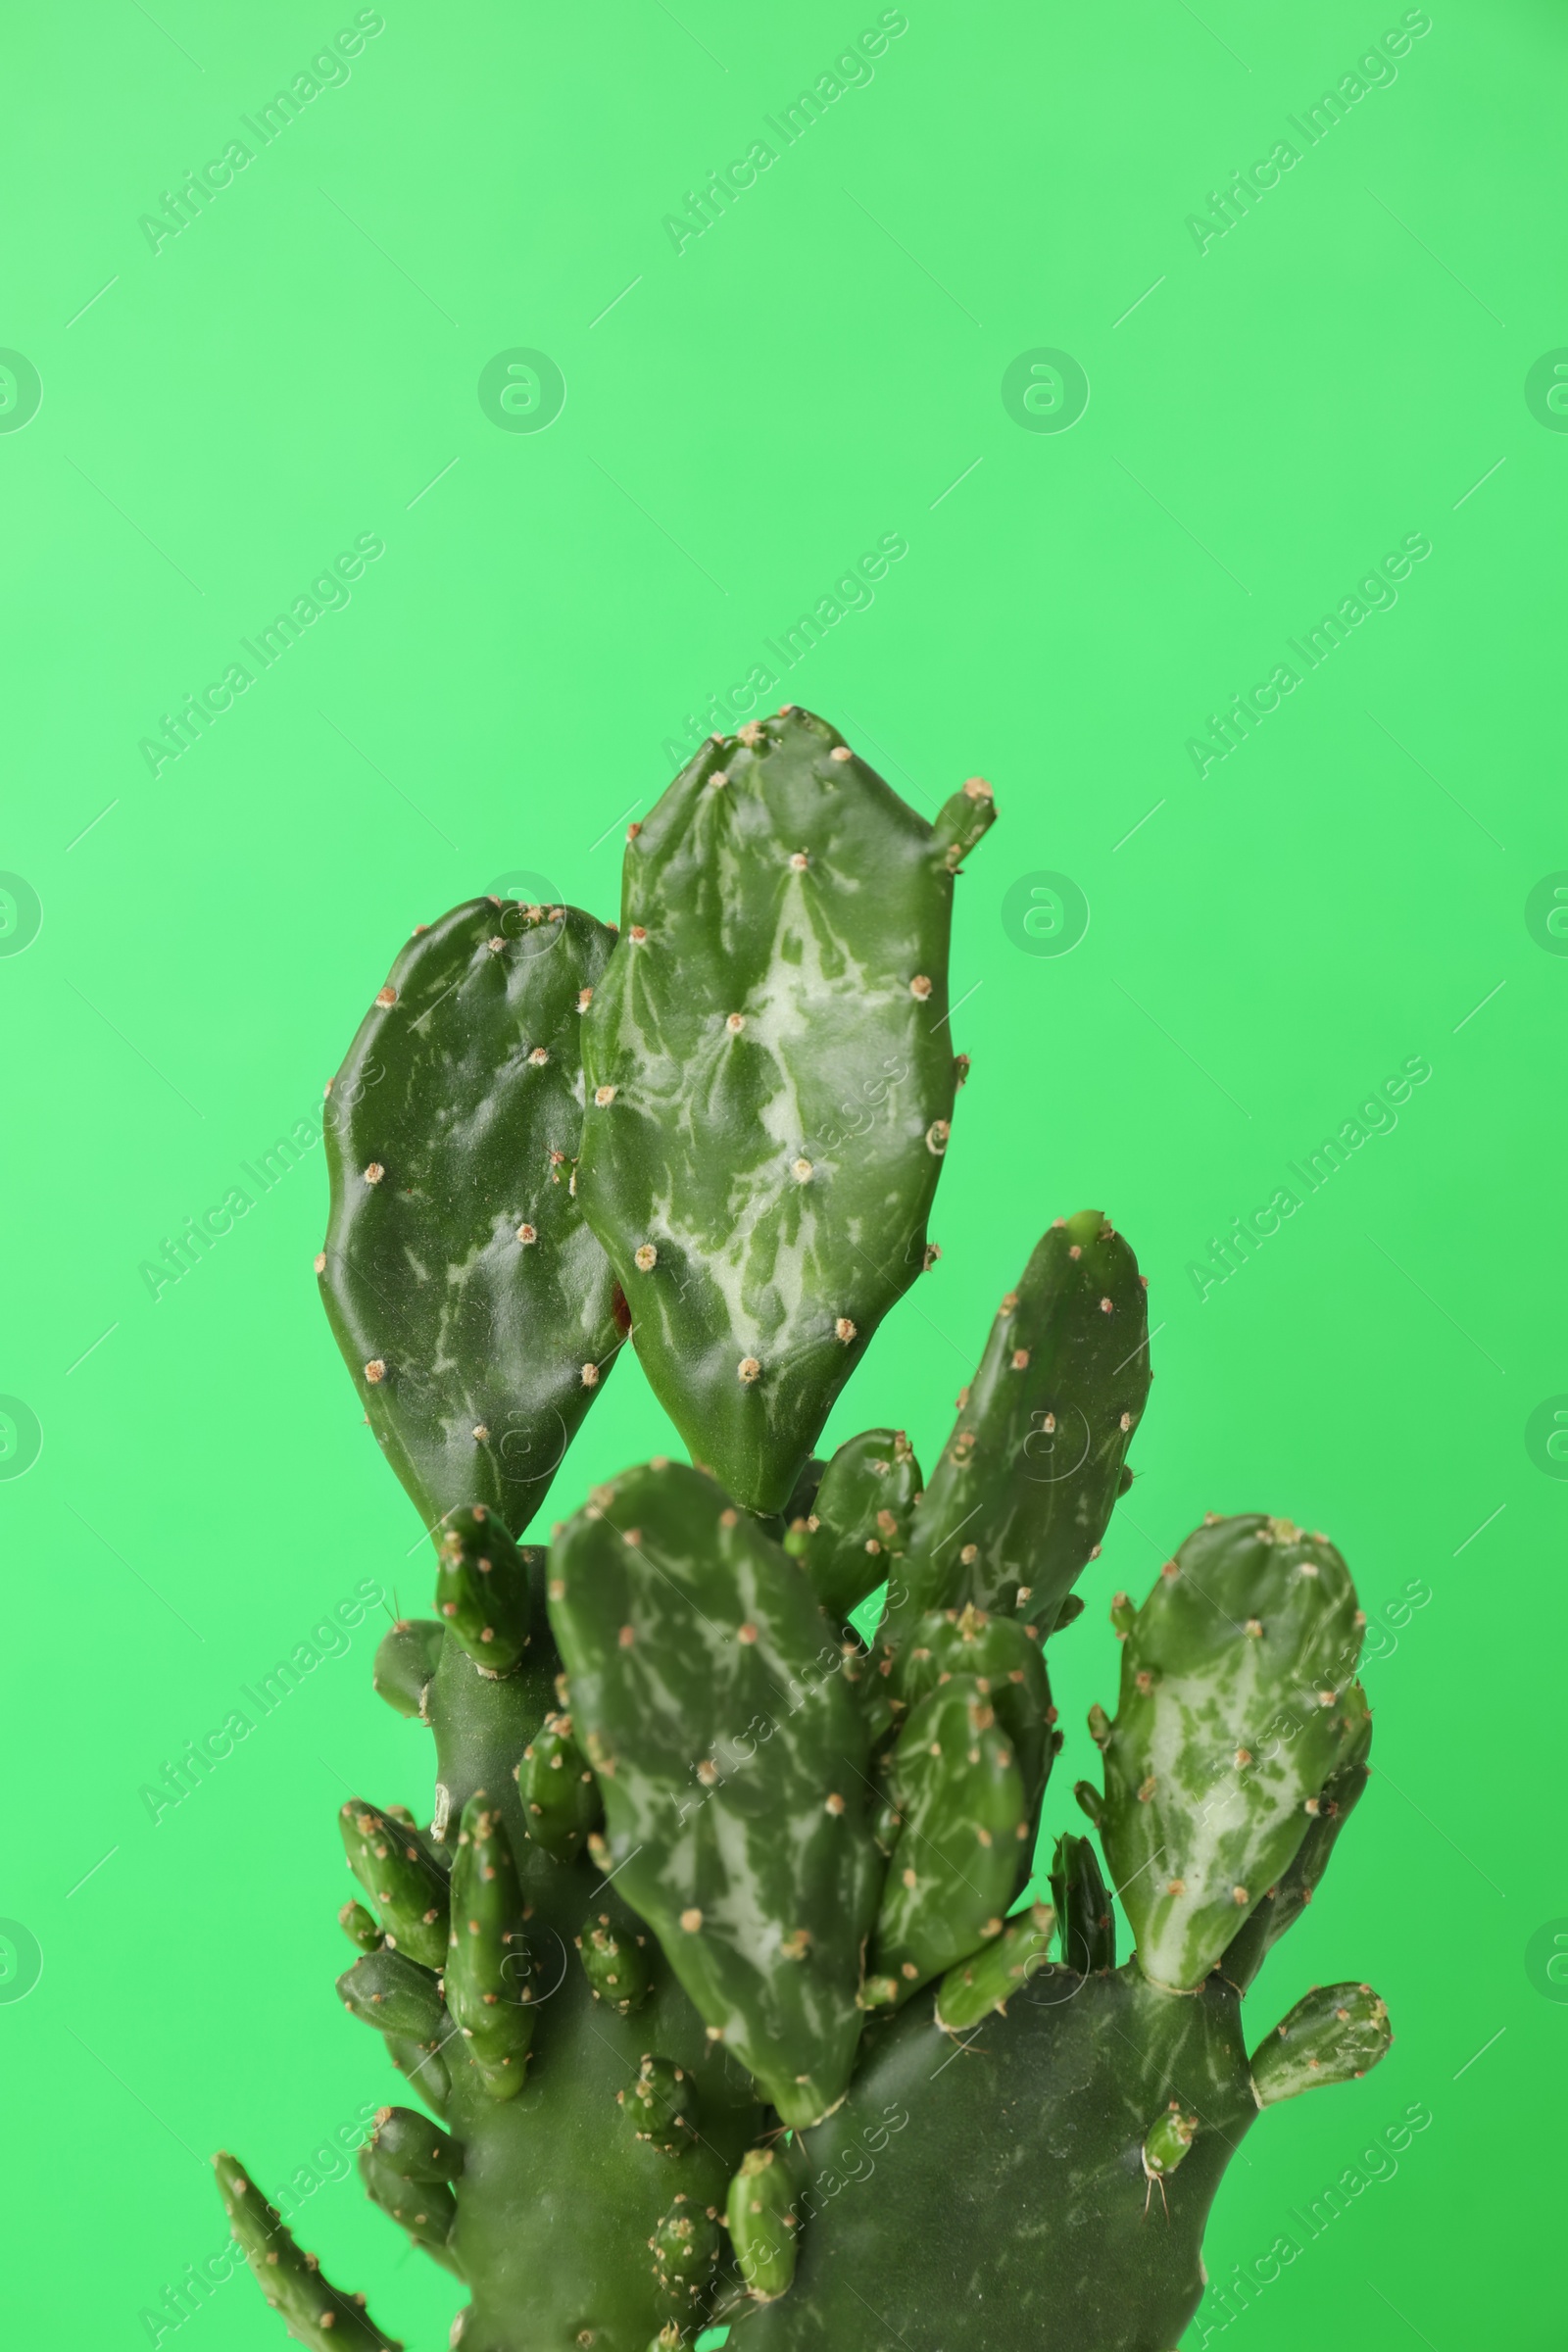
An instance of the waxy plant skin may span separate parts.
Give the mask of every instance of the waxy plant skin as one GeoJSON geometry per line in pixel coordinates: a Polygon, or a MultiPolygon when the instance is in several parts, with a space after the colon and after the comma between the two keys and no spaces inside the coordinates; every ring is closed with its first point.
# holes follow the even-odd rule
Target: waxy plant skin
{"type": "MultiPolygon", "coordinates": [[[[373,1434],[430,1534],[432,1611],[385,1634],[374,1689],[435,1740],[431,1818],[354,1797],[338,1822],[356,1890],[340,1917],[357,1954],[337,1989],[408,2081],[359,2157],[367,2194],[469,2294],[451,2335],[464,2352],[672,2352],[719,2321],[742,2352],[1172,2352],[1201,2294],[1201,2230],[1223,2169],[1261,2108],[1374,2066],[1391,2041],[1385,2005],[1363,1984],[1316,1986],[1250,2050],[1242,1999],[1266,1953],[1310,1899],[1366,1780],[1371,1719],[1354,1672],[1364,1620],[1335,1546],[1279,1517],[1206,1517],[1137,1605],[1118,1594],[1119,1705],[1090,1716],[1104,1783],[1076,1790],[1095,1833],[1056,1839],[1047,1903],[1028,1892],[1057,1731],[1049,1648],[1081,1612],[1073,1584],[1100,1550],[1150,1392],[1147,1288],[1129,1244],[1097,1209],[1055,1219],[1002,1300],[929,1479],[902,1430],[871,1428],[819,1460],[812,1446],[880,1321],[935,1259],[925,1227],[968,1064],[951,1041],[948,958],[955,881],[996,815],[991,787],[973,778],[927,823],[822,720],[795,707],[706,745],[628,839],[619,930],[577,910],[475,899],[416,932],[394,962],[339,1072],[321,1297],[373,1434]],[[693,1458],[642,1463],[592,1486],[543,1546],[522,1542],[627,1340],[693,1458]],[[1118,1966],[1113,1887],[1135,1947],[1118,1966]]],[[[320,2352],[394,2342],[296,2243],[237,2158],[215,2160],[234,2236],[293,2337],[320,2352]]]]}

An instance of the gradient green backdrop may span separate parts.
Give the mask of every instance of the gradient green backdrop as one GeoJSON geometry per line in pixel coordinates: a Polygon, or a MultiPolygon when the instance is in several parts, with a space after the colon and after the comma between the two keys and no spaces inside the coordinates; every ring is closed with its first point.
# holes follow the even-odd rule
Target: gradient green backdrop
{"type": "MultiPolygon", "coordinates": [[[[0,1480],[11,1628],[0,1979],[7,2342],[132,2352],[166,2287],[223,2243],[207,2156],[222,2142],[302,2205],[302,2233],[417,2352],[439,2352],[457,2292],[314,2153],[396,2081],[332,1996],[345,1883],[332,1813],[349,1787],[425,1805],[428,1743],[371,1696],[368,1625],[156,1824],[140,1790],[367,1577],[420,1605],[430,1577],[413,1513],[377,1459],[315,1298],[325,1169],[312,1145],[177,1284],[141,1271],[304,1120],[411,925],[520,872],[612,917],[620,838],[730,688],[820,599],[820,638],[766,697],[821,710],[921,808],[980,771],[1003,809],[958,892],[956,1042],[974,1056],[934,1227],[943,1263],[892,1320],[831,1432],[903,1422],[930,1460],[994,1305],[1045,1221],[1091,1200],[1114,1213],[1151,1275],[1157,1380],[1129,1496],[1054,1663],[1068,1741],[1046,1819],[1066,1826],[1089,1699],[1113,1696],[1109,1592],[1137,1589],[1203,1509],[1275,1509],[1334,1534],[1374,1615],[1375,1781],[1323,1894],[1252,1996],[1259,2028],[1314,1980],[1367,1976],[1391,2001],[1398,2042],[1374,2078],[1269,2115],[1230,2173],[1207,2243],[1217,2287],[1418,2101],[1432,2123],[1225,2331],[1245,2349],[1560,2345],[1560,2144],[1568,1892],[1560,1821],[1568,1368],[1563,1343],[1561,1048],[1568,889],[1561,744],[1563,434],[1562,9],[1544,0],[1438,0],[1393,70],[1357,64],[1406,14],[1378,0],[1131,0],[1114,11],[909,1],[904,28],[791,145],[766,125],[880,15],[845,0],[761,12],[722,0],[610,0],[591,11],[387,0],[382,24],[266,144],[243,125],[356,19],[351,7],[97,0],[11,26],[0,368],[6,671],[0,976],[8,1113],[0,1480]],[[363,534],[385,551],[176,760],[140,749],[363,534]],[[1223,761],[1187,747],[1411,534],[1431,551],[1223,761]],[[1431,1073],[1223,1284],[1190,1270],[1413,1056],[1431,1073]],[[665,216],[760,138],[777,159],[679,251],[665,216]],[[176,235],[163,197],[240,138],[253,157],[176,235]],[[1223,234],[1209,197],[1287,139],[1301,155],[1223,234]],[[1035,352],[1064,352],[1089,379],[1087,412],[1061,422],[1035,352]],[[865,606],[834,584],[887,534],[907,543],[865,606]],[[560,369],[565,406],[538,421],[518,348],[560,369]],[[1290,124],[1329,89],[1344,113],[1314,143],[1290,124]]],[[[561,1477],[556,1498],[671,1441],[628,1353],[561,1477]]],[[[243,2276],[162,2342],[241,2352],[282,2339],[243,2276]]],[[[1225,2314],[1211,2293],[1186,2342],[1217,2341],[1225,2314]]]]}

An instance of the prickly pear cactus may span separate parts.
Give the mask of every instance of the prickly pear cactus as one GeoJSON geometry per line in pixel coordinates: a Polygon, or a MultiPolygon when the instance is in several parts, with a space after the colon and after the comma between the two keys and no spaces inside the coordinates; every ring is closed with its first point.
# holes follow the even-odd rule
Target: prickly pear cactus
{"type": "MultiPolygon", "coordinates": [[[[818,1461],[809,1448],[875,1325],[929,1258],[923,1228],[954,1104],[946,944],[956,871],[995,813],[989,789],[972,781],[927,825],[821,721],[792,709],[707,746],[629,843],[620,938],[579,912],[469,902],[404,950],[340,1076],[323,1294],[373,1429],[429,1533],[430,1614],[392,1624],[374,1661],[376,1692],[436,1742],[430,1819],[356,1795],[337,1822],[355,1890],[338,1915],[354,1952],[337,1991],[419,2103],[384,2105],[359,2162],[367,2196],[466,2293],[451,2336],[463,2352],[677,2352],[716,2323],[743,2352],[1171,2352],[1200,2296],[1202,2227],[1227,2162],[1262,2109],[1366,2073],[1390,2044],[1387,2009],[1367,1984],[1317,1986],[1260,2034],[1243,2024],[1243,1994],[1315,1890],[1366,1781],[1371,1720],[1354,1671],[1363,1622],[1340,1553],[1279,1517],[1206,1518],[1139,1605],[1116,1596],[1120,1698],[1089,1718],[1104,1777],[1076,1790],[1100,1838],[1060,1831],[1045,1887],[1028,1879],[1059,1747],[1047,1652],[1082,1609],[1071,1586],[1102,1545],[1150,1389],[1146,1286],[1130,1247],[1098,1209],[1056,1219],[1002,1303],[928,1487],[905,1432],[872,1428],[818,1461]],[[692,1451],[581,1487],[547,1547],[517,1544],[621,1339],[628,1310],[637,1352],[692,1451]],[[1118,1965],[1117,1904],[1134,1947],[1118,1965]]],[[[215,2160],[229,2224],[269,2301],[302,2344],[396,2347],[225,2154],[215,2160]]]]}

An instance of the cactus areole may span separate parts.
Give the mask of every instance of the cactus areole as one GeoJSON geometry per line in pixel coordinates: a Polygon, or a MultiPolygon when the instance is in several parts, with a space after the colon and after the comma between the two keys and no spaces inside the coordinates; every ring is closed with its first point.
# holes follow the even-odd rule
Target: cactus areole
{"type": "MultiPolygon", "coordinates": [[[[996,815],[990,786],[971,778],[928,823],[821,720],[793,707],[707,744],[628,840],[619,933],[575,909],[470,900],[402,948],[330,1089],[331,1212],[317,1278],[370,1427],[431,1537],[429,1611],[387,1630],[374,1688],[436,1750],[429,1820],[355,1795],[337,1821],[354,1890],[339,1915],[355,1953],[337,1987],[407,2082],[359,2156],[367,2195],[466,2292],[451,2337],[466,2352],[675,2352],[716,2323],[747,2352],[1171,2352],[1200,2298],[1203,2222],[1227,2161],[1262,2109],[1374,2066],[1391,2040],[1385,2004],[1363,1984],[1315,1986],[1249,2050],[1242,1996],[1310,1896],[1366,1781],[1371,1719],[1355,1672],[1363,1620],[1339,1551],[1281,1517],[1209,1517],[1173,1553],[1142,1606],[1118,1594],[1119,1703],[1090,1713],[1103,1778],[1076,1788],[1095,1834],[1040,1831],[1059,1747],[1048,1651],[1081,1611],[1072,1585],[1101,1547],[1150,1390],[1147,1288],[1130,1247],[1098,1208],[1056,1218],[1001,1302],[929,1482],[904,1430],[870,1428],[819,1460],[812,1446],[877,1324],[935,1260],[926,1223],[967,1065],[950,1033],[949,931],[958,868],[996,815]],[[576,1486],[547,1547],[519,1544],[626,1339],[691,1452],[576,1486]],[[848,1621],[885,1584],[880,1624],[862,1641],[848,1621]],[[1117,1903],[1134,1948],[1117,1964],[1117,1903]]],[[[293,2337],[319,2352],[396,2343],[296,2242],[236,2157],[215,2159],[233,2236],[293,2337]]]]}

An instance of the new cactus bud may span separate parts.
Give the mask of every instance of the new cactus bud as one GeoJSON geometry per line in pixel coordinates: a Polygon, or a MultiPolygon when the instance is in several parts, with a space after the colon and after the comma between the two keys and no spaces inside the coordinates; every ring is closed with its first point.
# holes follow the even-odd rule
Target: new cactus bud
{"type": "Polygon", "coordinates": [[[715,2215],[683,2193],[676,2196],[668,2213],[662,2218],[649,2241],[659,2281],[670,2299],[682,2308],[690,2308],[707,2294],[722,2245],[715,2215]]]}
{"type": "Polygon", "coordinates": [[[594,1997],[623,2017],[635,2012],[646,1997],[653,1979],[648,1936],[626,1917],[605,1908],[589,1913],[575,1941],[594,1997]]]}
{"type": "Polygon", "coordinates": [[[439,2043],[426,2044],[390,2034],[386,2036],[388,2057],[418,2095],[439,2115],[449,2114],[451,2095],[451,2078],[442,2052],[446,2047],[458,2048],[456,2030],[444,2017],[444,2039],[439,2043]]]}
{"type": "Polygon", "coordinates": [[[1060,1926],[1063,1963],[1079,1975],[1090,1975],[1115,1967],[1115,1927],[1111,1896],[1106,1888],[1092,1842],[1088,1838],[1068,1833],[1057,1838],[1050,1875],[1054,1910],[1060,1926]]]}
{"type": "Polygon", "coordinates": [[[492,1808],[481,1789],[465,1806],[451,1885],[451,1933],[444,1979],[446,2004],[462,2034],[483,2089],[494,2099],[510,2099],[520,2089],[536,2018],[532,1963],[523,1926],[522,1897],[509,1833],[500,1812],[492,1808]]]}
{"type": "Polygon", "coordinates": [[[458,2269],[447,2243],[457,2219],[457,2199],[444,2180],[409,2178],[373,2141],[360,2148],[357,2165],[367,2193],[373,2203],[447,2268],[458,2269]]]}
{"type": "Polygon", "coordinates": [[[893,1756],[892,1786],[903,1825],[891,1854],[872,1946],[871,1971],[899,1982],[906,1998],[931,1978],[951,1968],[1000,1930],[1028,1859],[1029,1804],[1011,1735],[1003,1728],[989,1699],[968,1680],[953,1680],[909,1711],[893,1756]]]}
{"type": "Polygon", "coordinates": [[[1372,1739],[1371,1712],[1358,1681],[1346,1691],[1340,1723],[1347,1739],[1345,1755],[1319,1792],[1299,1848],[1227,1947],[1220,1964],[1227,1979],[1245,1993],[1273,1943],[1299,1918],[1326,1870],[1338,1837],[1362,1794],[1370,1777],[1366,1761],[1372,1739]]]}
{"type": "Polygon", "coordinates": [[[971,778],[942,806],[933,823],[933,836],[949,870],[956,870],[962,859],[997,820],[993,789],[983,778],[971,778]]]}
{"type": "Polygon", "coordinates": [[[820,1606],[833,1624],[841,1627],[876,1588],[895,1574],[908,1544],[921,1480],[919,1466],[906,1433],[876,1428],[851,1439],[837,1449],[822,1475],[808,1515],[792,1520],[784,1547],[803,1562],[820,1606]]]}
{"type": "Polygon", "coordinates": [[[438,2050],[451,2030],[434,1974],[400,1952],[384,1949],[367,1953],[337,1981],[338,1993],[352,2013],[381,2033],[426,2051],[438,2050]]]}
{"type": "Polygon", "coordinates": [[[1165,2199],[1164,2181],[1184,2161],[1198,2132],[1200,2120],[1196,2113],[1184,2113],[1179,2100],[1173,2099],[1148,2130],[1141,2152],[1143,2168],[1150,2189],[1146,2191],[1146,2214],[1152,2186],[1157,2183],[1168,2215],[1168,2203],[1165,2199]]]}
{"type": "Polygon", "coordinates": [[[357,1798],[339,1808],[339,1826],[349,1863],[377,1909],[386,1942],[427,1968],[439,1970],[446,1952],[448,1888],[444,1874],[426,1853],[416,1835],[385,1812],[357,1798]]]}
{"type": "Polygon", "coordinates": [[[342,1906],[338,1914],[338,1920],[345,1933],[362,1952],[371,1952],[381,1948],[383,1939],[380,1928],[374,1917],[359,1901],[351,1899],[342,1906]]]}
{"type": "Polygon", "coordinates": [[[962,793],[935,828],[903,802],[823,720],[794,708],[707,744],[670,786],[626,849],[620,936],[582,1025],[587,1095],[578,1194],[631,1304],[635,1345],[653,1387],[694,1453],[749,1510],[779,1512],[839,1391],[887,1311],[924,1267],[927,1215],[950,1133],[956,1086],[947,967],[956,852],[994,813],[989,798],[962,793]]]}
{"type": "Polygon", "coordinates": [[[447,2182],[460,2179],[465,2164],[463,2145],[426,2118],[410,2108],[386,2106],[377,2111],[370,2142],[408,2180],[447,2182]]]}
{"type": "Polygon", "coordinates": [[[1253,2052],[1250,2061],[1253,2091],[1259,2108],[1265,2108],[1316,2086],[1358,2079],[1381,2060],[1394,2039],[1386,2006],[1368,1984],[1344,1984],[1312,1988],[1253,2052]]]}
{"type": "Polygon", "coordinates": [[[929,1612],[910,1627],[907,1639],[895,1653],[885,1687],[900,1708],[912,1708],[936,1690],[958,1678],[972,1681],[1013,1741],[1029,1806],[1037,1804],[1054,1752],[1050,1736],[1055,1717],[1037,1630],[1009,1617],[991,1616],[967,1603],[963,1608],[929,1612]]]}
{"type": "Polygon", "coordinates": [[[376,1650],[372,1674],[372,1688],[398,1712],[406,1717],[427,1721],[426,1700],[439,1661],[444,1627],[437,1621],[399,1619],[382,1638],[376,1650]]]}
{"type": "Polygon", "coordinates": [[[573,1861],[602,1816],[603,1809],[595,1778],[574,1737],[569,1713],[551,1713],[525,1749],[516,1773],[529,1837],[561,1863],[573,1861]]]}
{"type": "Polygon", "coordinates": [[[1290,1522],[1251,1515],[1205,1523],[1162,1571],[1123,1645],[1119,1710],[1105,1751],[1102,1842],[1135,1936],[1140,1965],[1153,1982],[1180,1990],[1200,1984],[1254,1906],[1295,1858],[1312,1818],[1308,1808],[1359,1731],[1360,1714],[1345,1702],[1360,1640],[1354,1590],[1344,1561],[1325,1538],[1305,1535],[1290,1522]]]}
{"type": "Polygon", "coordinates": [[[613,1273],[586,1226],[568,1182],[583,1123],[579,995],[600,979],[614,934],[575,908],[540,909],[479,899],[459,906],[406,945],[329,1090],[323,1120],[333,1198],[318,1275],[332,1327],[379,1443],[428,1527],[456,1506],[483,1502],[519,1536],[543,1499],[567,1444],[612,1366],[619,1343],[613,1273]]]}
{"type": "Polygon", "coordinates": [[[730,2184],[725,2210],[735,2265],[750,2296],[758,2302],[773,2301],[786,2292],[794,2278],[799,2247],[794,2182],[771,2146],[750,2149],[730,2184]]]}
{"type": "Polygon", "coordinates": [[[1099,1547],[1117,1495],[1125,1454],[1142,1417],[1150,1383],[1146,1296],[1133,1252],[1097,1210],[1055,1224],[1039,1242],[1015,1290],[1007,1293],[918,1513],[906,1577],[911,1596],[904,1608],[890,1610],[885,1639],[897,1640],[919,1611],[971,1601],[988,1612],[1015,1613],[1050,1632],[1076,1578],[1099,1547]]]}
{"type": "Polygon", "coordinates": [[[451,1511],[439,1532],[436,1602],[444,1622],[475,1663],[496,1676],[511,1673],[528,1646],[532,1603],[526,1554],[513,1543],[499,1517],[482,1505],[451,1511]]]}
{"type": "Polygon", "coordinates": [[[700,2113],[695,2085],[686,2070],[664,2057],[647,2053],[641,2059],[635,2082],[616,2096],[637,2137],[666,2155],[679,2155],[697,2135],[700,2113]]]}
{"type": "Polygon", "coordinates": [[[400,2344],[382,2332],[368,2318],[365,2296],[340,2293],[324,2277],[315,2256],[301,2251],[273,2206],[251,2181],[242,2165],[225,2152],[213,2159],[230,2230],[270,2305],[280,2312],[292,2335],[316,2352],[341,2352],[344,2346],[359,2352],[403,2352],[400,2344]]]}
{"type": "Polygon", "coordinates": [[[1004,2011],[1006,2001],[1046,1966],[1056,1918],[1051,1905],[1035,1902],[1028,1913],[1007,1923],[1000,1936],[947,1973],[937,1988],[935,2022],[948,2033],[963,2033],[996,2011],[1004,2011]]]}
{"type": "Polygon", "coordinates": [[[600,1777],[607,1810],[606,1874],[652,1929],[688,1997],[789,2123],[804,2128],[843,2095],[858,2036],[859,1949],[873,1918],[879,1863],[866,1821],[865,1737],[851,1690],[822,1659],[828,1628],[800,1570],[701,1473],[669,1463],[631,1471],[606,1487],[561,1531],[551,1554],[550,1618],[569,1672],[574,1720],[600,1777]]]}

